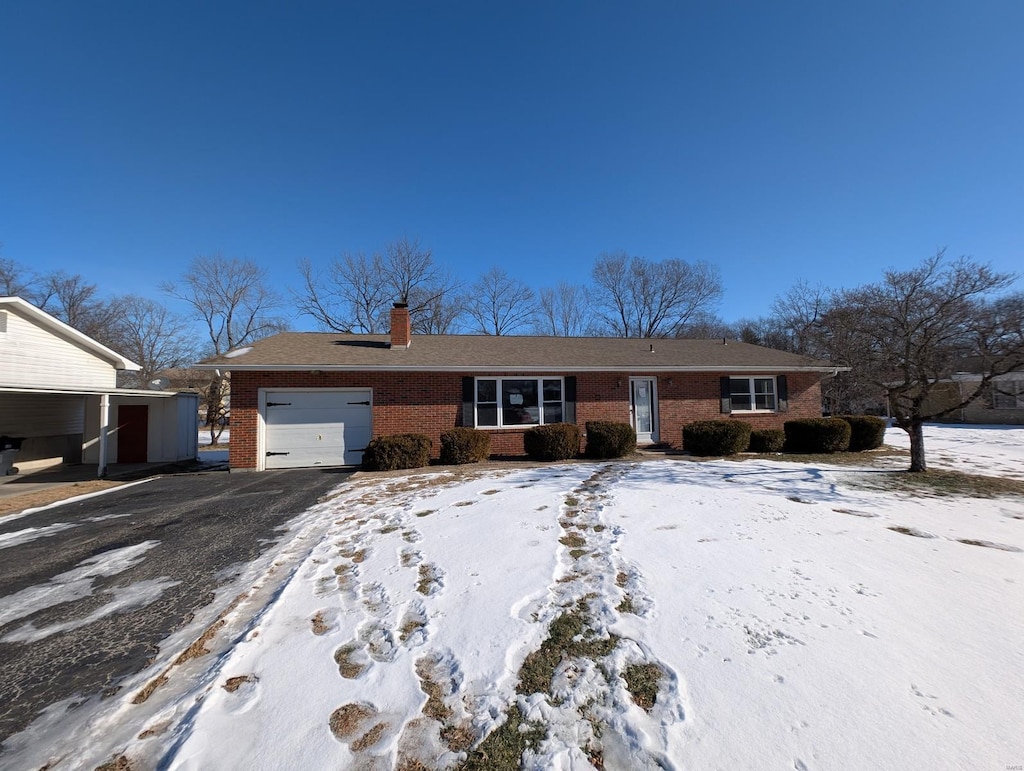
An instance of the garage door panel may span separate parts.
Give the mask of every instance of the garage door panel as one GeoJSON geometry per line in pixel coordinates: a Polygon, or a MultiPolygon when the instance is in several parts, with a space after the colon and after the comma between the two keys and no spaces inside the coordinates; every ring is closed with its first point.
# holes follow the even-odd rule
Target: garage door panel
{"type": "Polygon", "coordinates": [[[272,407],[267,410],[266,423],[268,427],[298,425],[336,425],[369,423],[369,408],[338,408],[333,410],[321,409],[312,410],[300,409],[284,409],[276,407],[272,407]]]}
{"type": "Polygon", "coordinates": [[[370,391],[337,392],[333,391],[305,391],[301,392],[268,392],[266,396],[265,423],[266,468],[294,468],[314,466],[355,465],[361,463],[363,451],[371,438],[370,391]]]}

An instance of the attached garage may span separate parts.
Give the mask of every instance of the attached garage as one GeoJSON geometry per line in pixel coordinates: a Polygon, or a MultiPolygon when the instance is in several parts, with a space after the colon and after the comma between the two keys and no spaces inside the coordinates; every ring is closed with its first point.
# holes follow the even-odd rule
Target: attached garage
{"type": "Polygon", "coordinates": [[[320,466],[359,465],[363,453],[372,436],[372,391],[368,389],[320,389],[260,389],[259,408],[263,424],[264,468],[269,469],[294,468],[320,466]]]}

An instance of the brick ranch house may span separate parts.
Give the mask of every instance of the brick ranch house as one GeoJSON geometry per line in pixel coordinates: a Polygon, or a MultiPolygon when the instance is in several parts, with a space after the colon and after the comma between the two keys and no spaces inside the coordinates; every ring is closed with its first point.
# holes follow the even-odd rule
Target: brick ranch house
{"type": "Polygon", "coordinates": [[[821,416],[820,380],[837,369],[830,363],[744,343],[721,340],[520,337],[464,335],[412,335],[408,308],[398,303],[391,312],[391,335],[284,332],[200,363],[199,368],[230,371],[232,383],[230,467],[238,471],[359,464],[366,444],[374,437],[411,432],[429,435],[437,458],[443,430],[468,425],[491,433],[493,455],[523,456],[523,432],[538,424],[611,420],[631,423],[637,430],[639,444],[681,445],[683,425],[696,420],[724,418],[749,422],[756,428],[780,428],[786,419],[821,416]]]}

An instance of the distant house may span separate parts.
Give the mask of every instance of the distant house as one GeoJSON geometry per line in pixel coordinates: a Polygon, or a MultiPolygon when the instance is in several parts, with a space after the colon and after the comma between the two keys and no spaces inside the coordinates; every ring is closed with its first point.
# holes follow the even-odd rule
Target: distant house
{"type": "Polygon", "coordinates": [[[67,463],[95,463],[101,476],[109,463],[169,462],[197,457],[196,395],[166,391],[120,389],[115,386],[118,371],[138,371],[140,366],[20,298],[0,296],[0,435],[22,439],[18,462],[58,458],[67,463]]]}
{"type": "MultiPolygon", "coordinates": [[[[1024,425],[1024,371],[1018,371],[995,377],[974,401],[966,407],[955,410],[941,420],[945,422],[984,424],[1024,425]]],[[[936,384],[925,407],[928,412],[959,404],[979,390],[983,378],[977,360],[965,359],[960,364],[959,370],[948,378],[936,384]]]]}
{"type": "Polygon", "coordinates": [[[436,458],[441,431],[459,425],[489,431],[495,455],[524,455],[523,436],[528,427],[558,422],[584,423],[599,419],[632,423],[642,444],[681,445],[683,425],[701,419],[743,420],[755,426],[780,428],[787,418],[821,416],[821,378],[836,371],[830,363],[744,343],[722,340],[637,339],[422,335],[412,338],[408,308],[398,303],[392,312],[390,336],[326,333],[282,333],[200,363],[197,368],[230,370],[232,385],[230,463],[233,470],[358,464],[371,438],[414,431],[431,437],[436,458]]]}

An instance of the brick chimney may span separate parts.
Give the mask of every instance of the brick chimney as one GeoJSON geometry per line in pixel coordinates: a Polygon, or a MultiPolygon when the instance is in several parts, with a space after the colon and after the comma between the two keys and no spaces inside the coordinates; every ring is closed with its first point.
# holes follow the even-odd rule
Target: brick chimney
{"type": "Polygon", "coordinates": [[[390,313],[390,342],[391,348],[408,348],[411,343],[411,322],[408,304],[404,302],[395,302],[390,313]]]}

